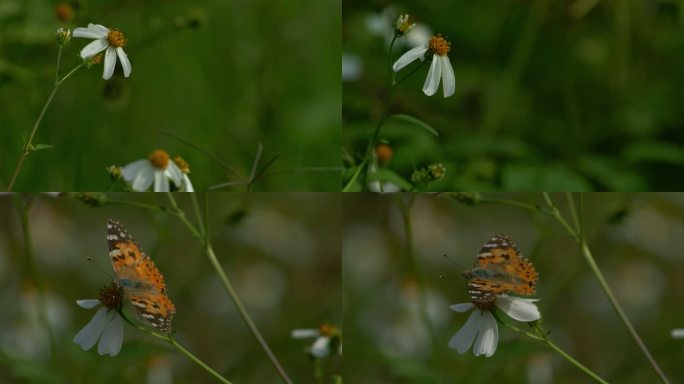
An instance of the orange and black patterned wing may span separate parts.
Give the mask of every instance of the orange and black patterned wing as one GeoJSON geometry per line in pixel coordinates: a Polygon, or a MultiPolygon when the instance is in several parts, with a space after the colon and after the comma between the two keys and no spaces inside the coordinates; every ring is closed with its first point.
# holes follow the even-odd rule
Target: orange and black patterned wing
{"type": "Polygon", "coordinates": [[[484,304],[492,304],[498,295],[511,291],[523,295],[534,295],[538,275],[530,261],[524,258],[519,250],[508,236],[500,234],[493,237],[482,247],[475,263],[475,268],[463,274],[468,280],[468,290],[473,302],[484,304]]]}
{"type": "Polygon", "coordinates": [[[124,291],[124,295],[134,307],[140,318],[146,321],[159,330],[165,332],[170,330],[171,322],[176,308],[166,294],[166,288],[164,278],[153,262],[140,248],[120,222],[111,218],[108,223],[108,238],[109,255],[119,283],[124,291]]]}

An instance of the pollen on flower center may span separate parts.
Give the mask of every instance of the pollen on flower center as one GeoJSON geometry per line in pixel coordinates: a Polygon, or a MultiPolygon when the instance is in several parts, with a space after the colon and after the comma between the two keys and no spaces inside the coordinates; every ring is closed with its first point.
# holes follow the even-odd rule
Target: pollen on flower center
{"type": "Polygon", "coordinates": [[[167,152],[159,149],[152,152],[148,157],[148,159],[153,166],[159,169],[166,169],[169,161],[169,156],[167,152]]]}
{"type": "Polygon", "coordinates": [[[429,49],[435,54],[442,56],[447,55],[450,50],[450,43],[444,38],[440,35],[430,37],[428,44],[429,49]]]}
{"type": "Polygon", "coordinates": [[[124,34],[117,29],[111,29],[108,34],[107,37],[108,42],[113,46],[119,48],[119,47],[123,47],[127,43],[127,39],[125,38],[124,34]]]}
{"type": "Polygon", "coordinates": [[[487,311],[491,311],[495,306],[495,301],[493,300],[494,301],[484,302],[479,302],[473,301],[474,306],[480,310],[484,312],[487,311]]]}
{"type": "Polygon", "coordinates": [[[123,293],[121,288],[115,283],[111,283],[110,285],[101,289],[99,295],[99,300],[103,305],[109,309],[119,310],[122,306],[122,301],[123,293]]]}

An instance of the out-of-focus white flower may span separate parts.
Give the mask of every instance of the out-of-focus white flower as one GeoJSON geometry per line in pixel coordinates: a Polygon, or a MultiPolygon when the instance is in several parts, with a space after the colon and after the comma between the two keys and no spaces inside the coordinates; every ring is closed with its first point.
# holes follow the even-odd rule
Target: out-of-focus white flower
{"type": "Polygon", "coordinates": [[[109,29],[101,25],[89,23],[87,28],[76,28],[73,32],[73,37],[78,37],[96,39],[81,49],[80,56],[84,59],[88,59],[96,55],[101,51],[105,51],[103,78],[106,80],[112,77],[117,59],[117,56],[120,61],[124,72],[124,77],[129,77],[132,69],[129,59],[123,49],[127,41],[123,33],[116,29],[109,29]]]}
{"type": "Polygon", "coordinates": [[[99,299],[78,300],[77,304],[83,308],[90,309],[102,305],[88,324],[77,333],[73,340],[74,343],[80,345],[84,350],[88,350],[98,343],[98,354],[103,355],[108,354],[113,357],[118,354],[121,348],[123,340],[123,325],[122,318],[118,311],[121,307],[122,296],[123,294],[120,288],[114,284],[111,285],[101,290],[99,299]]]}
{"type": "Polygon", "coordinates": [[[406,35],[406,42],[409,47],[413,48],[424,45],[425,41],[428,41],[433,34],[432,29],[428,25],[421,23],[414,23],[410,34],[406,35]]]}
{"type": "Polygon", "coordinates": [[[426,54],[432,54],[432,62],[425,82],[423,88],[423,92],[427,95],[432,97],[437,91],[441,80],[443,83],[443,94],[445,98],[453,95],[455,91],[455,77],[454,72],[448,57],[448,53],[450,50],[450,43],[439,34],[430,38],[427,42],[404,53],[393,65],[393,70],[397,72],[417,59],[424,60],[426,54]]]}
{"type": "Polygon", "coordinates": [[[684,328],[679,328],[681,329],[673,329],[671,332],[671,337],[678,339],[684,338],[684,328]]]}
{"type": "Polygon", "coordinates": [[[363,64],[361,58],[357,55],[349,53],[343,52],[342,55],[342,81],[351,81],[358,80],[363,74],[363,64]]]}
{"type": "Polygon", "coordinates": [[[311,346],[307,348],[307,353],[316,358],[324,358],[329,356],[334,353],[342,354],[341,335],[339,330],[335,327],[328,324],[324,324],[319,329],[296,329],[291,332],[291,336],[296,339],[316,338],[311,346]]]}
{"type": "Polygon", "coordinates": [[[120,173],[123,178],[130,186],[133,191],[142,192],[146,191],[153,185],[153,192],[169,192],[171,181],[180,192],[193,192],[194,189],[187,174],[189,171],[189,167],[180,157],[176,157],[173,162],[166,151],[158,149],[152,152],[147,159],[142,159],[129,164],[120,169],[120,173]]]}
{"type": "MultiPolygon", "coordinates": [[[[474,356],[484,355],[488,357],[492,356],[496,350],[498,342],[498,327],[495,319],[490,310],[483,310],[477,307],[472,303],[462,303],[449,306],[454,311],[462,313],[472,309],[474,310],[464,325],[452,338],[449,343],[449,347],[454,349],[463,355],[472,345],[474,356]]],[[[493,304],[500,309],[513,319],[524,322],[529,322],[538,320],[542,317],[535,303],[536,299],[525,299],[503,295],[499,295],[493,304]]]]}
{"type": "Polygon", "coordinates": [[[368,190],[372,192],[387,193],[397,192],[401,191],[401,187],[393,182],[387,181],[382,182],[376,179],[378,173],[376,165],[370,165],[368,168],[368,176],[371,180],[368,183],[368,190]]]}

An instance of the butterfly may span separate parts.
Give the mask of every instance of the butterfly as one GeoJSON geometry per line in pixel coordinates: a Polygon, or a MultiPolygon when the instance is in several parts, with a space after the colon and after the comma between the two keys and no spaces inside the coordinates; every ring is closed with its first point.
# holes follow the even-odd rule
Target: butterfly
{"type": "Polygon", "coordinates": [[[500,234],[491,238],[488,242],[484,244],[478,255],[474,269],[464,272],[463,276],[467,279],[467,288],[473,303],[488,306],[494,303],[496,296],[510,291],[522,295],[533,295],[536,291],[535,287],[538,279],[538,274],[530,261],[523,257],[522,253],[507,235],[500,234]]]}
{"type": "Polygon", "coordinates": [[[134,307],[139,317],[150,324],[159,331],[168,332],[171,327],[171,321],[176,308],[167,295],[164,278],[153,262],[140,248],[120,222],[114,219],[109,219],[107,227],[108,231],[107,237],[110,257],[117,278],[117,282],[123,291],[124,295],[134,307]]]}

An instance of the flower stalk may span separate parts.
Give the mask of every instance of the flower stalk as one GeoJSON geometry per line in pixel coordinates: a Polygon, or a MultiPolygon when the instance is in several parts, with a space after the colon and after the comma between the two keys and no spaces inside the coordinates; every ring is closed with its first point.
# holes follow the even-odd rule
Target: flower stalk
{"type": "Polygon", "coordinates": [[[63,78],[59,79],[59,68],[62,48],[60,45],[58,56],[55,82],[53,88],[36,121],[32,129],[28,139],[22,150],[22,153],[6,191],[11,192],[18,176],[28,155],[38,149],[33,144],[33,139],[42,120],[48,108],[61,85],[79,69],[85,65],[86,65],[87,61],[83,61],[69,72],[63,78]]]}

